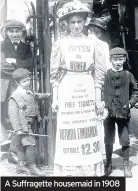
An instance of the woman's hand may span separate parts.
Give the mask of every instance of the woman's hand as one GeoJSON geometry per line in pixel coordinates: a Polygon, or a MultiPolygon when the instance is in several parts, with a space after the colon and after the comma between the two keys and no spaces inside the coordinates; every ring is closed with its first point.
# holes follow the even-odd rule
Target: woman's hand
{"type": "Polygon", "coordinates": [[[95,91],[96,97],[95,95],[96,100],[95,98],[96,104],[95,102],[96,106],[96,110],[97,114],[98,115],[102,116],[104,111],[104,105],[105,107],[104,101],[103,103],[101,98],[102,96],[102,92],[101,88],[97,87],[96,86],[95,91]]]}
{"type": "Polygon", "coordinates": [[[58,112],[59,109],[58,100],[53,100],[52,107],[52,111],[54,112],[58,112]]]}
{"type": "Polygon", "coordinates": [[[97,115],[101,115],[99,116],[103,115],[104,111],[104,104],[101,102],[96,102],[96,107],[97,115]]]}
{"type": "Polygon", "coordinates": [[[128,107],[130,109],[133,107],[131,105],[130,102],[128,106],[126,105],[124,105],[124,109],[128,107]]]}

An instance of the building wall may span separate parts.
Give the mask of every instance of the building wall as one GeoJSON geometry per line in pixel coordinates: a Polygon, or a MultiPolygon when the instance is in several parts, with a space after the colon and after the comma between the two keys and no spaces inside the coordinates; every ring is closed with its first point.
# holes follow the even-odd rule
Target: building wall
{"type": "Polygon", "coordinates": [[[35,4],[35,1],[37,0],[7,0],[7,20],[14,19],[20,20],[21,21],[24,23],[25,23],[26,19],[29,15],[29,11],[27,6],[28,4],[29,8],[30,10],[30,5],[29,5],[31,1],[35,4]],[[25,4],[26,2],[27,4],[27,5],[25,4]]]}

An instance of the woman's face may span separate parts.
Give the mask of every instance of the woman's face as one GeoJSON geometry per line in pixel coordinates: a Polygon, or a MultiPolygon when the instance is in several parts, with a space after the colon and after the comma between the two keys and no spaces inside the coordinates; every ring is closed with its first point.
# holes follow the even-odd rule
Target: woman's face
{"type": "Polygon", "coordinates": [[[77,35],[81,33],[82,33],[84,27],[85,21],[84,17],[79,15],[73,15],[75,16],[70,16],[69,20],[68,21],[68,25],[70,30],[73,35],[77,35]]]}

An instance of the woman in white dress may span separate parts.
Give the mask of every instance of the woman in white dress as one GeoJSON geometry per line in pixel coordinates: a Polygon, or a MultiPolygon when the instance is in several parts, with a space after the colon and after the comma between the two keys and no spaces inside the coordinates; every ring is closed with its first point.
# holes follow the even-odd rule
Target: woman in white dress
{"type": "Polygon", "coordinates": [[[101,99],[101,90],[103,85],[105,72],[106,72],[105,59],[102,53],[102,50],[100,46],[95,47],[91,39],[83,34],[84,25],[89,11],[89,6],[78,1],[71,1],[73,2],[66,3],[58,12],[59,19],[64,19],[67,21],[70,31],[69,35],[57,41],[53,44],[51,58],[51,81],[53,89],[53,101],[52,108],[54,112],[57,112],[57,122],[56,143],[56,147],[54,163],[54,176],[102,176],[104,170],[102,156],[100,149],[100,141],[99,128],[97,119],[97,115],[102,115],[104,108],[101,99]]]}

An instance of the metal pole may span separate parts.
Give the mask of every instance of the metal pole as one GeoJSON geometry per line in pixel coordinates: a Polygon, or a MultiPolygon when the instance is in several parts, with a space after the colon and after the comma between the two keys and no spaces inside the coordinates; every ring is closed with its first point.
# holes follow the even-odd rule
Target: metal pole
{"type": "Polygon", "coordinates": [[[58,31],[57,24],[56,11],[56,2],[54,5],[53,12],[54,16],[53,19],[54,33],[54,40],[56,41],[58,37],[58,31]]]}
{"type": "MultiPolygon", "coordinates": [[[[36,8],[37,20],[37,24],[38,40],[38,58],[39,70],[39,88],[40,92],[44,93],[44,70],[43,72],[44,61],[43,56],[44,58],[44,53],[43,36],[43,24],[44,20],[43,15],[43,9],[42,11],[43,5],[43,1],[41,0],[36,0],[36,8]]],[[[44,106],[43,102],[41,102],[40,107],[40,115],[41,115],[43,120],[42,121],[40,124],[39,133],[47,134],[45,132],[45,125],[43,117],[44,115],[44,106]]],[[[39,138],[39,149],[40,155],[43,154],[45,155],[45,164],[46,166],[47,157],[45,149],[46,140],[42,138],[39,138]]]]}
{"type": "MultiPolygon", "coordinates": [[[[34,58],[33,61],[34,71],[34,75],[33,73],[34,79],[35,91],[37,91],[37,71],[36,58],[37,46],[36,37],[37,39],[36,34],[36,17],[33,17],[33,26],[34,40],[34,56],[33,54],[34,58]]],[[[33,16],[36,16],[35,7],[33,3],[32,2],[30,3],[32,8],[33,14],[33,16]]]]}
{"type": "MultiPolygon", "coordinates": [[[[44,48],[44,64],[46,65],[45,72],[45,88],[47,92],[51,92],[50,81],[50,59],[51,43],[50,36],[49,19],[49,1],[47,0],[43,0],[44,4],[44,28],[43,32],[44,48]]],[[[51,118],[52,114],[51,109],[49,109],[49,113],[48,115],[49,119],[47,127],[47,133],[50,137],[51,135],[51,139],[47,140],[48,142],[48,166],[53,166],[53,142],[52,125],[52,120],[51,118]]]]}

